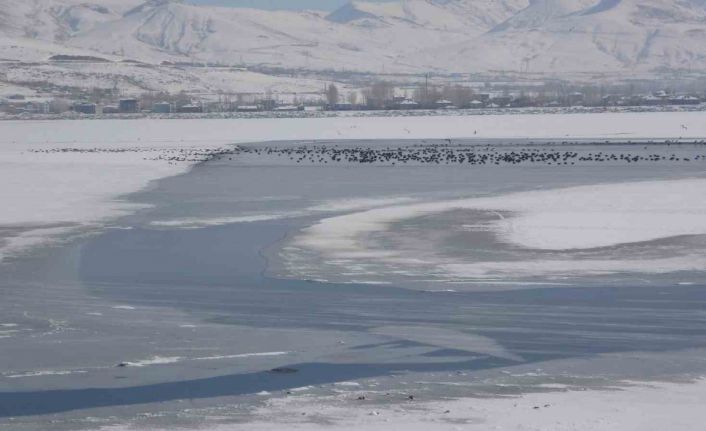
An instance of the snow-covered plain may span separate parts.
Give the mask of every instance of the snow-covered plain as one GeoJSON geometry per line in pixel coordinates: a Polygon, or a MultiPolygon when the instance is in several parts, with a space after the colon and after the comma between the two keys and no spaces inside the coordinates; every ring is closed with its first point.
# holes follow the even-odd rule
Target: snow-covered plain
{"type": "Polygon", "coordinates": [[[463,138],[566,138],[627,139],[644,138],[665,139],[706,137],[706,112],[684,113],[588,114],[562,115],[471,116],[467,117],[440,116],[412,118],[367,117],[363,118],[343,117],[299,119],[181,120],[0,121],[0,201],[5,205],[0,215],[2,232],[0,254],[3,258],[57,237],[57,230],[79,232],[104,226],[117,217],[135,210],[135,206],[119,197],[146,187],[151,181],[185,172],[194,162],[170,162],[152,159],[169,151],[217,149],[230,144],[284,140],[402,139],[463,138]],[[40,153],[36,150],[74,149],[78,151],[40,153]]]}

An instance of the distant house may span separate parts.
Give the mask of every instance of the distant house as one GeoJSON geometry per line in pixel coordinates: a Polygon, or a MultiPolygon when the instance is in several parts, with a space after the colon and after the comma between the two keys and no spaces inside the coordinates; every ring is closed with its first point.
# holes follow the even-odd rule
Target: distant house
{"type": "Polygon", "coordinates": [[[238,112],[256,112],[260,110],[260,107],[256,105],[239,105],[234,109],[238,112]]]}
{"type": "Polygon", "coordinates": [[[79,113],[89,115],[95,115],[97,112],[97,108],[96,104],[90,103],[80,103],[73,106],[73,111],[79,113]]]}
{"type": "Polygon", "coordinates": [[[21,114],[33,114],[48,113],[48,105],[44,103],[36,102],[27,102],[22,106],[18,107],[16,113],[21,114]]]}
{"type": "Polygon", "coordinates": [[[666,97],[662,97],[653,95],[649,95],[642,98],[642,102],[641,104],[649,106],[657,106],[666,104],[667,100],[666,97]]]}
{"type": "Polygon", "coordinates": [[[123,99],[119,101],[119,109],[120,113],[137,113],[140,111],[139,102],[137,99],[123,99]]]}
{"type": "MultiPolygon", "coordinates": [[[[469,105],[470,107],[476,109],[481,108],[485,105],[484,104],[482,101],[478,100],[474,100],[469,103],[469,105]]],[[[490,104],[493,105],[496,107],[498,107],[498,105],[496,104],[490,104]]]]}
{"type": "Polygon", "coordinates": [[[683,95],[681,96],[677,96],[670,99],[670,103],[676,105],[697,105],[701,103],[700,99],[694,96],[689,96],[683,95]]]}
{"type": "Polygon", "coordinates": [[[415,101],[407,99],[405,99],[397,104],[399,110],[400,109],[416,109],[420,107],[419,103],[415,101]]]}
{"type": "Polygon", "coordinates": [[[489,101],[491,97],[489,93],[480,93],[476,95],[476,97],[477,99],[484,103],[489,101]]]}
{"type": "Polygon", "coordinates": [[[632,106],[636,106],[644,104],[643,103],[643,96],[639,95],[631,95],[629,96],[625,96],[621,98],[624,102],[624,104],[632,106]]]}
{"type": "Polygon", "coordinates": [[[621,99],[620,95],[612,94],[608,94],[610,95],[606,95],[601,98],[602,102],[603,105],[608,106],[616,106],[620,104],[621,100],[621,99]]]}
{"type": "Polygon", "coordinates": [[[353,104],[345,102],[341,102],[333,105],[333,109],[337,111],[350,111],[354,108],[353,104]]]}
{"type": "Polygon", "coordinates": [[[283,112],[283,111],[287,112],[294,111],[301,111],[305,110],[303,105],[299,106],[293,105],[284,105],[274,108],[274,111],[283,112]]]}
{"type": "Polygon", "coordinates": [[[276,101],[273,99],[266,99],[261,101],[260,101],[259,105],[261,106],[262,110],[269,111],[270,111],[274,110],[277,105],[276,101]]]}
{"type": "Polygon", "coordinates": [[[530,98],[526,96],[522,96],[515,98],[511,101],[510,106],[511,107],[515,107],[515,108],[532,106],[534,105],[534,101],[530,98]]]}
{"type": "Polygon", "coordinates": [[[582,105],[584,102],[584,98],[585,100],[584,94],[580,92],[572,92],[568,97],[568,101],[570,105],[582,105]]]}
{"type": "Polygon", "coordinates": [[[505,107],[509,105],[512,101],[512,97],[508,96],[498,96],[488,100],[491,102],[501,107],[505,107]]]}
{"type": "Polygon", "coordinates": [[[204,109],[200,106],[190,104],[188,105],[184,105],[178,108],[177,109],[177,113],[202,113],[204,109]]]}
{"type": "Polygon", "coordinates": [[[173,112],[172,105],[171,103],[167,102],[158,102],[153,105],[152,112],[162,114],[169,114],[173,112]]]}
{"type": "Polygon", "coordinates": [[[445,99],[443,99],[435,102],[435,107],[438,108],[442,109],[449,108],[453,107],[453,102],[450,101],[445,99]]]}
{"type": "Polygon", "coordinates": [[[120,113],[120,110],[118,106],[110,105],[106,106],[103,106],[102,111],[103,114],[116,114],[120,113]]]}

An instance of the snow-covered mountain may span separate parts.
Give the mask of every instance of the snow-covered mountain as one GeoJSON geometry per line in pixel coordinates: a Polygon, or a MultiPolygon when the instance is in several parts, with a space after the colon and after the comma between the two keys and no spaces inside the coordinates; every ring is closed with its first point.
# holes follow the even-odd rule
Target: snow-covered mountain
{"type": "Polygon", "coordinates": [[[0,0],[0,32],[7,36],[16,36],[49,41],[59,41],[71,38],[71,36],[90,29],[99,24],[121,19],[123,14],[128,10],[142,4],[145,0],[0,0]]]}
{"type": "Polygon", "coordinates": [[[528,30],[533,29],[538,29],[554,20],[563,18],[573,13],[581,11],[596,4],[594,0],[531,0],[529,6],[514,15],[502,23],[493,28],[491,32],[501,32],[513,29],[517,30],[520,29],[528,30]]]}
{"type": "Polygon", "coordinates": [[[342,24],[352,24],[364,27],[408,25],[438,30],[468,33],[483,32],[506,19],[527,6],[527,0],[408,0],[404,1],[377,3],[373,2],[353,1],[345,5],[327,16],[327,20],[342,24]]]}
{"type": "Polygon", "coordinates": [[[587,72],[633,73],[638,72],[677,70],[706,71],[706,0],[603,0],[597,3],[584,0],[536,0],[527,8],[486,34],[427,54],[440,63],[446,63],[459,56],[476,58],[480,70],[523,70],[533,72],[561,74],[587,72]]]}
{"type": "Polygon", "coordinates": [[[329,14],[317,11],[291,12],[197,6],[174,0],[0,0],[0,59],[38,60],[52,53],[83,53],[133,59],[154,64],[164,61],[207,62],[232,65],[247,64],[318,70],[354,70],[370,72],[527,72],[556,75],[579,73],[649,73],[672,70],[706,70],[706,0],[401,0],[379,3],[356,0],[329,14]]]}

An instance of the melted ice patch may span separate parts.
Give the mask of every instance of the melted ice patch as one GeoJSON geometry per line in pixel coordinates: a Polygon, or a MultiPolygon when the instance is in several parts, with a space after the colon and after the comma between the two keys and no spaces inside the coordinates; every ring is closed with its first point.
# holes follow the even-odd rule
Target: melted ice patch
{"type": "Polygon", "coordinates": [[[211,360],[234,359],[242,358],[259,357],[265,357],[282,356],[290,354],[292,352],[263,352],[261,353],[249,353],[241,354],[225,355],[221,355],[206,357],[202,357],[194,358],[194,360],[211,360]]]}
{"type": "Polygon", "coordinates": [[[343,199],[327,201],[308,209],[311,211],[324,212],[343,212],[359,210],[386,206],[400,204],[407,204],[413,202],[415,199],[408,197],[391,197],[387,198],[359,198],[343,199]]]}
{"type": "Polygon", "coordinates": [[[184,358],[180,357],[169,357],[155,356],[151,358],[143,360],[124,362],[125,365],[133,367],[143,367],[157,365],[161,365],[172,364],[180,362],[184,358]]]}
{"type": "Polygon", "coordinates": [[[262,214],[242,216],[207,218],[190,218],[170,220],[152,221],[150,224],[151,226],[167,228],[192,229],[197,229],[207,227],[219,226],[229,224],[246,223],[250,223],[275,220],[298,216],[298,213],[289,213],[287,214],[262,214]]]}
{"type": "Polygon", "coordinates": [[[37,377],[48,376],[59,376],[77,374],[82,374],[87,373],[87,371],[81,370],[43,370],[39,371],[35,371],[13,374],[4,375],[6,378],[10,378],[14,379],[21,378],[37,377]]]}
{"type": "Polygon", "coordinates": [[[242,223],[252,223],[300,217],[318,213],[348,212],[373,208],[393,204],[399,204],[412,202],[413,198],[401,197],[392,198],[355,198],[325,201],[318,204],[301,210],[278,213],[248,214],[240,214],[231,216],[215,217],[199,217],[165,220],[158,220],[150,222],[150,226],[161,228],[194,229],[242,223]]]}
{"type": "Polygon", "coordinates": [[[271,357],[287,355],[292,352],[278,351],[276,352],[265,352],[249,353],[226,355],[218,355],[203,357],[199,357],[167,356],[154,356],[151,358],[142,360],[121,362],[126,366],[133,367],[144,367],[158,365],[164,365],[192,361],[209,361],[214,360],[237,359],[256,357],[271,357]]]}

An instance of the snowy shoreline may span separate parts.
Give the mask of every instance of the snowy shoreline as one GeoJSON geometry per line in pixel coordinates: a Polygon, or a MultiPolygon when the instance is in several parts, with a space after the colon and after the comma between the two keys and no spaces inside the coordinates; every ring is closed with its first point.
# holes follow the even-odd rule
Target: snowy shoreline
{"type": "Polygon", "coordinates": [[[299,119],[353,117],[411,117],[440,116],[455,117],[480,116],[549,115],[623,113],[653,113],[702,112],[706,111],[706,104],[698,105],[637,106],[617,107],[534,107],[512,108],[447,109],[383,110],[342,111],[266,111],[250,113],[236,112],[224,112],[181,114],[138,113],[134,114],[104,114],[88,115],[72,112],[61,114],[0,115],[0,121],[40,121],[103,120],[142,120],[149,119],[153,120],[218,119],[226,120],[245,119],[299,119]]]}
{"type": "Polygon", "coordinates": [[[0,239],[0,261],[74,232],[103,227],[111,221],[140,208],[119,198],[147,187],[151,181],[184,173],[196,162],[172,162],[154,160],[169,151],[194,150],[213,150],[234,144],[272,141],[388,139],[443,139],[447,138],[502,139],[700,139],[706,137],[706,112],[673,112],[669,113],[634,113],[456,116],[402,117],[349,117],[286,119],[190,120],[177,121],[161,120],[29,121],[0,121],[0,180],[4,186],[0,190],[0,199],[6,207],[0,215],[0,228],[6,231],[0,239]],[[39,153],[33,151],[65,149],[79,150],[102,149],[132,149],[136,151],[105,152],[61,152],[39,153]]]}
{"type": "MultiPolygon", "coordinates": [[[[550,392],[532,393],[517,397],[511,396],[492,398],[464,398],[439,401],[410,401],[379,405],[367,400],[351,401],[352,393],[345,392],[339,396],[319,397],[306,394],[270,400],[253,411],[253,417],[245,423],[193,426],[190,430],[235,431],[243,430],[264,431],[287,429],[305,431],[333,430],[338,431],[371,431],[401,429],[413,431],[432,430],[468,430],[603,431],[693,431],[706,420],[706,413],[701,406],[706,387],[703,377],[690,382],[649,382],[621,381],[601,390],[589,390],[549,384],[544,387],[550,392]]],[[[149,428],[126,424],[100,427],[99,431],[141,431],[149,428]]],[[[150,430],[161,431],[167,429],[150,426],[150,430]]]]}
{"type": "Polygon", "coordinates": [[[301,430],[387,430],[392,424],[396,429],[415,430],[455,430],[460,428],[474,430],[535,430],[550,431],[569,430],[586,431],[599,429],[603,431],[692,430],[692,426],[706,419],[706,414],[699,408],[706,386],[706,381],[698,380],[692,384],[664,383],[617,382],[615,388],[587,391],[556,388],[557,392],[528,394],[517,398],[468,398],[379,408],[343,408],[340,404],[312,399],[274,401],[270,407],[261,409],[259,421],[240,426],[222,426],[215,431],[258,430],[277,430],[283,419],[299,417],[294,423],[287,421],[287,428],[301,430]],[[302,411],[315,413],[331,420],[332,424],[308,422],[302,411]]]}

